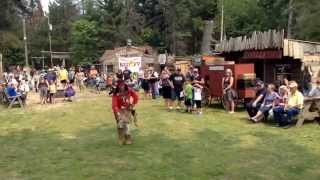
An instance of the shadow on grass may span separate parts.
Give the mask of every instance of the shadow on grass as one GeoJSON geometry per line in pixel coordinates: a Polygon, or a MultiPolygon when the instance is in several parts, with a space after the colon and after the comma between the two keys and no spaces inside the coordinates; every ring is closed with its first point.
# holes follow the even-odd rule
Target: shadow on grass
{"type": "Polygon", "coordinates": [[[25,130],[9,134],[5,136],[0,136],[1,151],[0,156],[0,179],[104,179],[196,179],[287,179],[303,179],[305,176],[315,180],[320,174],[317,170],[320,164],[319,159],[319,154],[315,154],[308,149],[283,137],[265,132],[255,132],[249,135],[236,136],[207,129],[194,133],[193,138],[179,139],[168,136],[165,132],[157,134],[140,135],[139,130],[134,130],[135,142],[133,146],[119,146],[116,141],[115,129],[108,127],[101,127],[79,132],[76,136],[67,135],[56,132],[44,132],[25,130]]]}

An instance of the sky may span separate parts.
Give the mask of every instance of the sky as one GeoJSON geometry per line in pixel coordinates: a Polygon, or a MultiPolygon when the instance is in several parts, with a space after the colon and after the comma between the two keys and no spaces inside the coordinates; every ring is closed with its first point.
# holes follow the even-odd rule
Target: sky
{"type": "Polygon", "coordinates": [[[41,3],[44,11],[47,12],[48,12],[48,8],[49,2],[51,0],[41,0],[41,3]]]}

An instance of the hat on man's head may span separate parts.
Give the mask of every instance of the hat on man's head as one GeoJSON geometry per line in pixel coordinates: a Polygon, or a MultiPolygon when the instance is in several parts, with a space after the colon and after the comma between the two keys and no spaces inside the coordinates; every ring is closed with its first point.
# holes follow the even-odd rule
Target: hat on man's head
{"type": "Polygon", "coordinates": [[[298,87],[298,86],[297,82],[293,81],[289,82],[289,88],[294,88],[298,87]]]}
{"type": "Polygon", "coordinates": [[[258,86],[263,86],[264,84],[264,82],[260,80],[257,80],[255,85],[258,86]]]}

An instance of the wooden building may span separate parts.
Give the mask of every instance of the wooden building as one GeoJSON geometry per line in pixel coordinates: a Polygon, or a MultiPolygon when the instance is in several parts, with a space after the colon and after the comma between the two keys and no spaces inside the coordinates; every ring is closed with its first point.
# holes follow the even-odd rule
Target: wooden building
{"type": "Polygon", "coordinates": [[[116,72],[120,69],[120,65],[121,65],[120,61],[126,61],[126,60],[130,61],[130,59],[136,59],[141,60],[140,68],[144,69],[148,67],[153,67],[157,69],[159,68],[159,65],[157,53],[152,47],[148,46],[141,46],[137,47],[133,46],[124,46],[126,47],[121,47],[110,50],[106,50],[102,57],[99,60],[103,67],[102,72],[107,73],[112,73],[116,72]]]}
{"type": "Polygon", "coordinates": [[[312,42],[289,39],[284,39],[284,31],[270,30],[266,32],[254,32],[251,37],[241,37],[231,38],[216,45],[215,50],[220,53],[220,55],[224,57],[226,61],[234,61],[237,63],[253,63],[255,66],[255,73],[258,78],[268,83],[272,83],[285,77],[291,80],[296,80],[301,84],[304,79],[304,75],[305,67],[311,67],[314,77],[316,76],[320,69],[320,43],[316,42],[312,42]]]}

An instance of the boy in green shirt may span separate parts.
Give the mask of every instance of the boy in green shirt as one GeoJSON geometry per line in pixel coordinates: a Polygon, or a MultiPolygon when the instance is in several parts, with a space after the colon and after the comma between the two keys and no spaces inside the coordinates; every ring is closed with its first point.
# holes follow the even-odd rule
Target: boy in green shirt
{"type": "Polygon", "coordinates": [[[186,112],[192,112],[192,107],[193,91],[193,85],[192,87],[191,82],[192,81],[188,80],[185,85],[184,89],[185,99],[186,112]]]}

